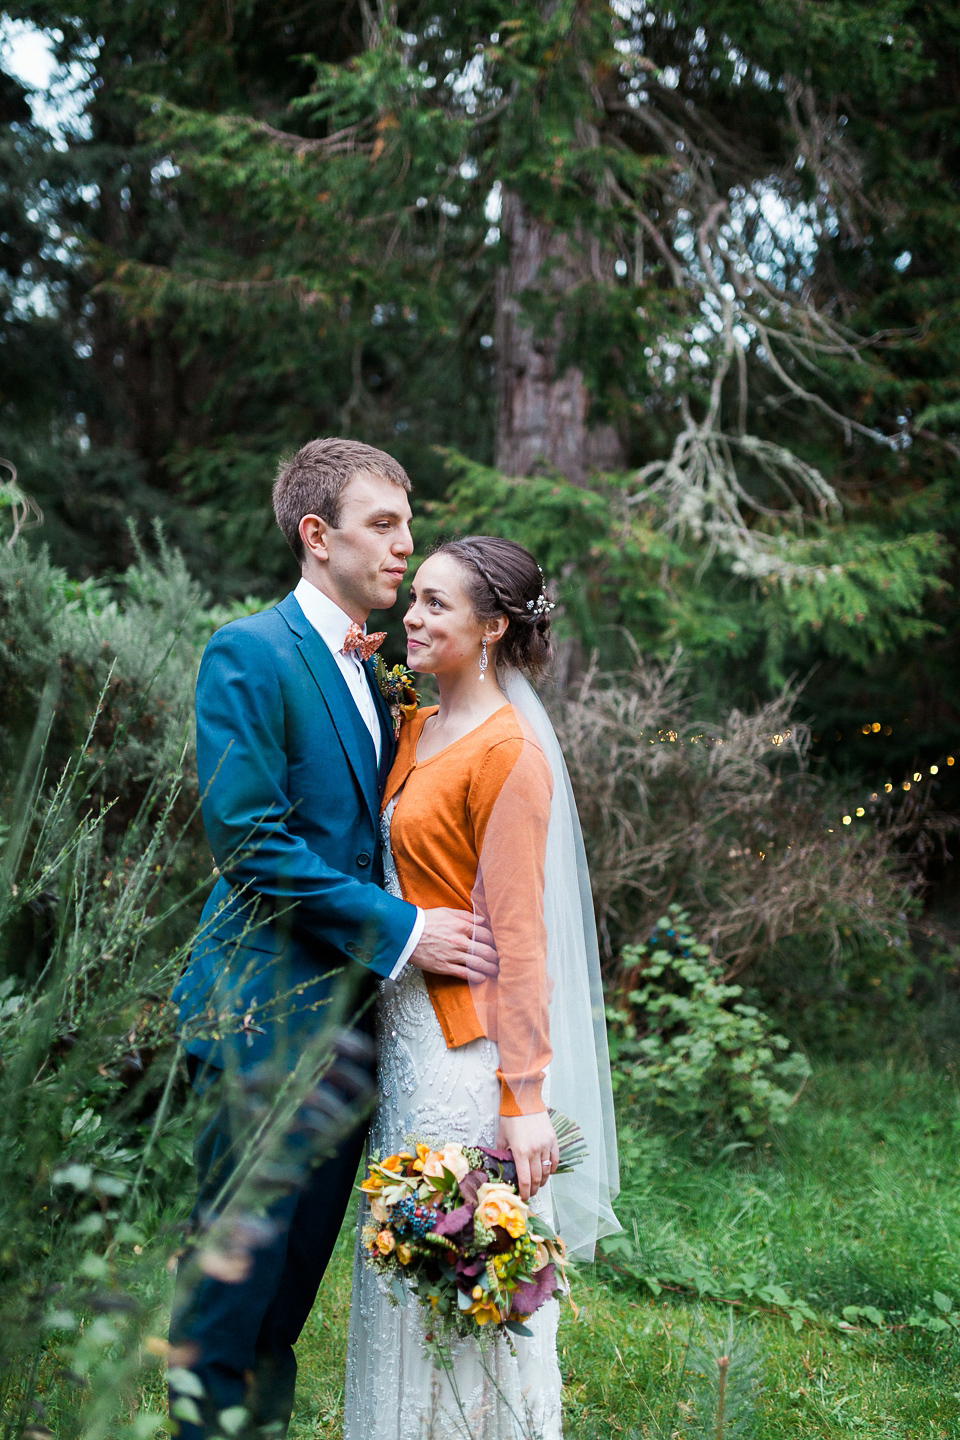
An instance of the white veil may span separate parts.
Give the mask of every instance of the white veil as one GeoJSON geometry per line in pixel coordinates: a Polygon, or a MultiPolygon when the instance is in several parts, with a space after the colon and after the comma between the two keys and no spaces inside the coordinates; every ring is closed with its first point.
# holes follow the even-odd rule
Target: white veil
{"type": "Polygon", "coordinates": [[[622,1230],[611,1205],[619,1190],[617,1142],[595,919],[585,849],[568,771],[553,726],[534,689],[520,673],[511,670],[500,683],[508,701],[531,729],[550,767],[553,784],[545,860],[544,915],[547,939],[550,1062],[543,1091],[548,1105],[579,1123],[590,1153],[571,1173],[553,1177],[546,1192],[552,1195],[556,1227],[573,1259],[592,1260],[598,1238],[622,1230]]]}

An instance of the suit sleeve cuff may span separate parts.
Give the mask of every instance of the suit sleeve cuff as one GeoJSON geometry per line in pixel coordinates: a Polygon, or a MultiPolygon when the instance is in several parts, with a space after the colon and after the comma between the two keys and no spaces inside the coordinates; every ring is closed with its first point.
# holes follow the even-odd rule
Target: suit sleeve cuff
{"type": "Polygon", "coordinates": [[[417,906],[417,916],[407,941],[393,969],[387,977],[391,980],[397,979],[421,939],[425,923],[425,914],[421,908],[417,906]]]}

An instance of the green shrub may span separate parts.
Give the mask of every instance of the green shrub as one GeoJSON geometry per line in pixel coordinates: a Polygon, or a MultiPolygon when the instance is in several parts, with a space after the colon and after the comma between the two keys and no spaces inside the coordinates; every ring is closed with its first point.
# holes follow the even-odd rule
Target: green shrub
{"type": "Polygon", "coordinates": [[[698,942],[681,907],[672,904],[646,943],[625,947],[622,959],[626,977],[635,976],[635,987],[627,992],[624,1005],[611,1008],[613,1070],[617,1084],[676,1116],[702,1119],[756,1138],[770,1125],[781,1123],[810,1072],[809,1062],[783,1036],[773,1032],[769,1019],[759,1007],[742,1003],[742,986],[723,983],[706,945],[698,942]]]}
{"type": "MultiPolygon", "coordinates": [[[[156,774],[176,768],[192,725],[193,688],[202,650],[213,631],[230,619],[262,605],[254,600],[214,608],[177,551],[168,547],[158,530],[153,556],[135,540],[138,561],[116,580],[74,580],[63,569],[52,564],[45,549],[33,550],[23,541],[0,546],[0,756],[6,776],[19,772],[19,759],[46,693],[55,699],[45,744],[48,772],[58,775],[84,741],[93,713],[99,711],[90,757],[99,770],[93,792],[119,802],[127,818],[156,774]]],[[[188,750],[185,779],[192,769],[188,750]]]]}
{"type": "MultiPolygon", "coordinates": [[[[132,821],[111,834],[111,809],[90,794],[98,770],[92,731],[56,784],[37,786],[44,773],[43,739],[31,746],[0,835],[0,1421],[9,1437],[50,1419],[64,1438],[85,1430],[80,1411],[120,1405],[136,1370],[128,1356],[138,1344],[149,1312],[129,1293],[146,1243],[160,1216],[188,1186],[190,1145],[168,996],[190,942],[190,893],[170,882],[185,837],[172,818],[179,803],[182,777],[178,767],[156,775],[132,821]]],[[[90,1436],[146,1435],[143,1427],[89,1430],[90,1436]]],[[[50,719],[40,712],[40,733],[50,719]]]]}

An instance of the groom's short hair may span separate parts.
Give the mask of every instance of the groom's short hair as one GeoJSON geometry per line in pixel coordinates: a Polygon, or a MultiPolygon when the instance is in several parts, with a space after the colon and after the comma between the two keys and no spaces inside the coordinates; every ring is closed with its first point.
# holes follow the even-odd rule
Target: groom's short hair
{"type": "Polygon", "coordinates": [[[408,492],[412,485],[404,468],[390,454],[363,443],[335,437],[311,440],[291,457],[280,464],[272,493],[274,511],[278,525],[298,560],[303,562],[305,550],[298,530],[304,515],[317,515],[336,529],[340,525],[342,492],[353,476],[363,471],[391,480],[408,492]]]}

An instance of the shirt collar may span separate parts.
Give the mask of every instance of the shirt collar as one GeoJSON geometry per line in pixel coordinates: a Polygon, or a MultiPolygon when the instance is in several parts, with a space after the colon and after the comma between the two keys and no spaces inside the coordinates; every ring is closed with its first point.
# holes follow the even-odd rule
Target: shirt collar
{"type": "Polygon", "coordinates": [[[340,653],[352,622],[351,618],[324,593],[305,578],[301,578],[294,590],[295,597],[309,623],[324,641],[333,654],[340,653]]]}

